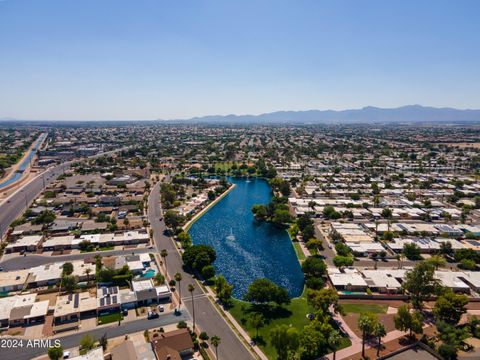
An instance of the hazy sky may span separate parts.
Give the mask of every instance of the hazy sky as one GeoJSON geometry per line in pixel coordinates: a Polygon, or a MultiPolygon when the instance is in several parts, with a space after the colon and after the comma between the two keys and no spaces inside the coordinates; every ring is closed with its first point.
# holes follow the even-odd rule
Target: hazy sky
{"type": "Polygon", "coordinates": [[[27,119],[136,119],[181,118],[207,114],[256,113],[285,110],[358,108],[368,105],[386,107],[413,104],[467,108],[480,108],[480,1],[403,0],[395,1],[289,0],[221,0],[215,1],[189,0],[0,0],[0,116],[27,119]]]}

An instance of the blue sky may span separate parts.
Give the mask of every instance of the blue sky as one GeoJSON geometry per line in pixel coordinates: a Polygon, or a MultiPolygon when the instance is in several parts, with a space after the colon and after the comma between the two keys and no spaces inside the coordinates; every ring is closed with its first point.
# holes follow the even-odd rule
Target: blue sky
{"type": "Polygon", "coordinates": [[[210,114],[253,114],[279,110],[342,109],[368,106],[393,107],[408,104],[470,108],[480,108],[480,0],[423,1],[311,0],[244,0],[240,1],[160,0],[0,0],[0,116],[27,119],[133,119],[182,118],[210,114]]]}

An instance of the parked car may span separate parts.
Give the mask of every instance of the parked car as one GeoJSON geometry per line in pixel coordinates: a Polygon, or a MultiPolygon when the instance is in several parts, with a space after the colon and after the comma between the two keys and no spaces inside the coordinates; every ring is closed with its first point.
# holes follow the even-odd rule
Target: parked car
{"type": "Polygon", "coordinates": [[[64,351],[63,354],[63,359],[67,359],[70,358],[70,352],[68,351],[64,351]]]}
{"type": "Polygon", "coordinates": [[[129,315],[128,314],[128,309],[123,309],[122,314],[125,316],[129,315]]]}
{"type": "Polygon", "coordinates": [[[164,312],[165,310],[163,305],[158,305],[158,309],[160,312],[164,312]]]}

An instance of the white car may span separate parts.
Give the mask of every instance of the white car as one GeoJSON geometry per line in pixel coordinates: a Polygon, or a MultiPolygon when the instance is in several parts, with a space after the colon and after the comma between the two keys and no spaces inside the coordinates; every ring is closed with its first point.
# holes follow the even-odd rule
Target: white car
{"type": "Polygon", "coordinates": [[[63,359],[67,359],[70,358],[70,352],[68,351],[64,351],[63,354],[63,359]]]}
{"type": "Polygon", "coordinates": [[[158,309],[160,312],[164,312],[164,310],[165,310],[163,305],[158,305],[158,309]]]}

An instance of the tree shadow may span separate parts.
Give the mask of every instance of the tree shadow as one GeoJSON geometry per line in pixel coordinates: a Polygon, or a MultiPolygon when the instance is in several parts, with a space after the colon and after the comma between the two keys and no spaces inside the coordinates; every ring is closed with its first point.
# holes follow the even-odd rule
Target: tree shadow
{"type": "Polygon", "coordinates": [[[244,312],[249,313],[258,313],[262,315],[267,321],[283,318],[287,318],[293,315],[291,311],[281,306],[272,305],[264,304],[253,304],[244,312]]]}

